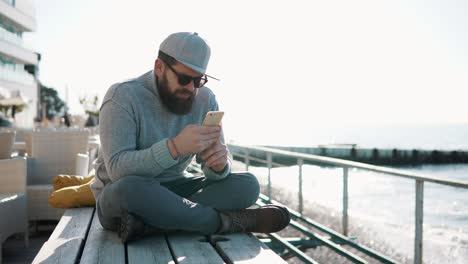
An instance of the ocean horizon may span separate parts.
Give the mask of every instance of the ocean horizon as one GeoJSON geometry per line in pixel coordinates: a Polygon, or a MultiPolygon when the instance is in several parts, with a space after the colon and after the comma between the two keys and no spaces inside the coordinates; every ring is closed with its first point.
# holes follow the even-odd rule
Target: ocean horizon
{"type": "MultiPolygon", "coordinates": [[[[356,169],[350,169],[348,176],[348,212],[350,219],[350,224],[359,225],[365,225],[370,233],[376,233],[375,239],[388,245],[409,260],[413,258],[414,251],[415,191],[415,181],[408,179],[356,169]]],[[[424,187],[424,206],[423,247],[424,263],[440,263],[463,264],[468,262],[468,189],[456,188],[438,184],[426,183],[424,187]]],[[[303,165],[303,196],[306,201],[317,204],[329,209],[329,214],[341,218],[342,202],[342,168],[321,167],[312,165],[303,165]]],[[[468,164],[453,164],[449,165],[423,165],[412,167],[396,168],[421,173],[428,175],[468,181],[468,164]]],[[[298,191],[297,166],[274,168],[271,172],[272,186],[280,189],[295,197],[298,191]]],[[[265,181],[268,173],[267,168],[250,166],[250,171],[265,181]]]]}
{"type": "Polygon", "coordinates": [[[314,147],[324,144],[356,144],[357,147],[364,148],[386,148],[409,149],[434,150],[468,150],[468,123],[460,123],[456,124],[411,124],[389,125],[348,125],[350,126],[329,125],[319,126],[315,125],[305,129],[291,129],[289,133],[282,130],[277,130],[271,129],[264,133],[261,129],[253,129],[249,131],[231,131],[229,127],[225,131],[227,142],[254,145],[286,146],[295,147],[314,147]]]}
{"type": "MultiPolygon", "coordinates": [[[[415,181],[403,178],[356,169],[350,169],[349,174],[349,215],[356,220],[369,223],[369,227],[377,230],[383,240],[409,258],[413,257],[415,181]]],[[[315,147],[321,144],[336,144],[340,143],[355,144],[362,148],[389,148],[439,150],[468,150],[468,124],[453,124],[449,125],[414,125],[392,126],[359,126],[336,129],[325,128],[321,130],[312,132],[315,137],[277,137],[278,141],[269,141],[270,135],[256,142],[254,136],[248,140],[253,145],[265,145],[315,147]]],[[[443,263],[460,264],[468,262],[468,189],[458,188],[425,182],[424,189],[424,247],[423,251],[425,263],[443,263]]],[[[340,213],[342,205],[342,170],[338,168],[322,167],[311,165],[303,165],[303,187],[305,199],[340,213]]],[[[468,181],[468,164],[422,164],[415,166],[393,166],[395,168],[426,175],[455,180],[468,181]]],[[[297,192],[297,166],[272,169],[272,184],[292,193],[297,192]]],[[[267,168],[251,167],[253,173],[266,178],[267,168]]],[[[242,140],[233,140],[234,143],[249,144],[242,140]]]]}

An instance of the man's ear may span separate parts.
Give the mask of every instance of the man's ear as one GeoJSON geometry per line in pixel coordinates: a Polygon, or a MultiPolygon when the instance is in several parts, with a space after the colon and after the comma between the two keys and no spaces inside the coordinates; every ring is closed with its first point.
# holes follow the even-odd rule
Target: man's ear
{"type": "Polygon", "coordinates": [[[158,58],[155,60],[154,67],[154,71],[157,77],[160,78],[162,77],[163,72],[164,68],[163,64],[164,64],[162,60],[158,58]]]}

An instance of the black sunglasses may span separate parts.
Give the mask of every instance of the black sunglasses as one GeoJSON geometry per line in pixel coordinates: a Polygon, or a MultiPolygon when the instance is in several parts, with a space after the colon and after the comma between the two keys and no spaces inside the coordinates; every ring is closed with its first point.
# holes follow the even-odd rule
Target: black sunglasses
{"type": "Polygon", "coordinates": [[[194,84],[194,88],[199,88],[205,85],[208,81],[207,77],[205,75],[198,77],[192,77],[188,75],[184,74],[178,72],[174,69],[167,63],[164,61],[163,61],[169,68],[170,69],[174,72],[178,79],[179,84],[183,86],[188,85],[192,80],[194,84]]]}

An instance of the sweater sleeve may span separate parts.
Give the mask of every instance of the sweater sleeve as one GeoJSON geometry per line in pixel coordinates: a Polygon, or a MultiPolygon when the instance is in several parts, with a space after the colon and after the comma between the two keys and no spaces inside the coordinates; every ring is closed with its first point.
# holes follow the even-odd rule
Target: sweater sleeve
{"type": "Polygon", "coordinates": [[[216,172],[212,170],[208,167],[203,166],[203,171],[206,178],[212,180],[219,180],[223,179],[228,176],[231,172],[231,162],[229,158],[228,161],[224,169],[220,172],[216,172]]]}
{"type": "Polygon", "coordinates": [[[169,152],[167,144],[168,138],[155,143],[147,149],[137,150],[137,138],[136,121],[129,110],[125,108],[118,102],[111,98],[104,102],[101,108],[100,115],[100,134],[103,159],[110,178],[114,182],[123,177],[130,175],[136,175],[150,177],[155,177],[160,174],[166,169],[177,163],[172,157],[169,152]]]}

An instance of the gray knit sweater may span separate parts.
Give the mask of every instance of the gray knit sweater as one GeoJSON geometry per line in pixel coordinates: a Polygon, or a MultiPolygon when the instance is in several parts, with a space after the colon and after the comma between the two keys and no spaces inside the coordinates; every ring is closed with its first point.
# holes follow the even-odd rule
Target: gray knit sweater
{"type": "MultiPolygon", "coordinates": [[[[154,177],[163,182],[190,176],[186,169],[195,155],[186,155],[173,159],[167,147],[168,139],[177,135],[189,124],[201,124],[205,115],[209,111],[218,110],[218,105],[212,91],[206,87],[200,88],[195,98],[191,111],[185,115],[177,115],[170,112],[161,104],[156,84],[154,72],[150,71],[134,79],[112,85],[105,95],[100,111],[100,133],[101,147],[97,158],[93,165],[96,172],[96,180],[91,186],[96,199],[108,183],[116,181],[123,177],[130,175],[146,177],[154,177]]],[[[217,173],[206,167],[202,168],[206,177],[215,180],[225,178],[230,172],[232,165],[228,164],[222,172],[217,173]]]]}

